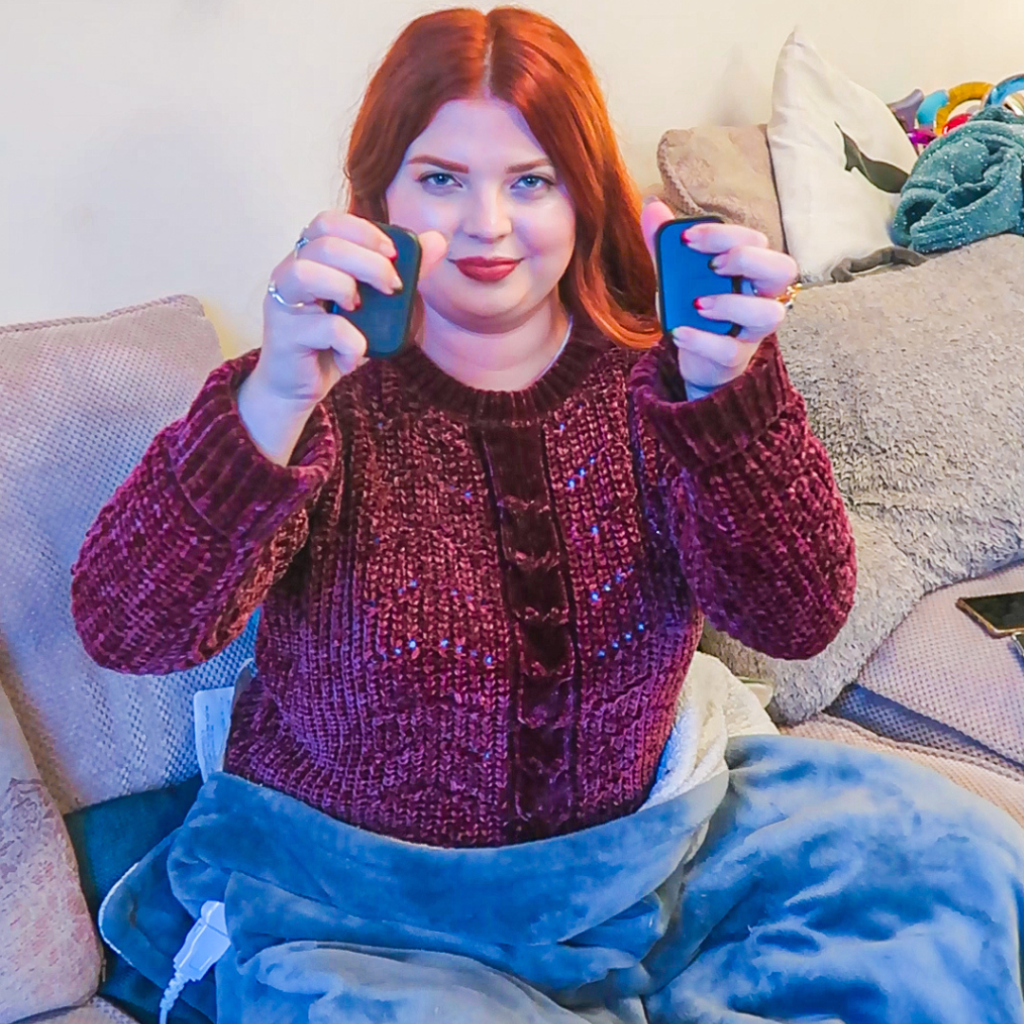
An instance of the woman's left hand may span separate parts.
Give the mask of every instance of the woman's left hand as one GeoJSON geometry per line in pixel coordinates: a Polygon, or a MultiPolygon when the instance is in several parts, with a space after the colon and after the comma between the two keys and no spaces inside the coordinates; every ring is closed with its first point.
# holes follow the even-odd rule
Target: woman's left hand
{"type": "MultiPolygon", "coordinates": [[[[741,332],[734,337],[688,328],[676,328],[672,333],[678,351],[680,372],[688,387],[698,393],[711,391],[742,374],[764,338],[776,331],[786,316],[786,306],[775,298],[784,294],[798,276],[798,265],[789,255],[770,249],[764,233],[740,225],[702,224],[689,229],[684,236],[687,244],[701,253],[716,254],[715,267],[723,276],[740,276],[752,282],[756,294],[721,294],[700,299],[699,312],[709,319],[731,321],[741,326],[741,332]]],[[[644,206],[640,220],[644,237],[653,258],[653,238],[660,225],[676,217],[664,202],[656,200],[644,206]]]]}

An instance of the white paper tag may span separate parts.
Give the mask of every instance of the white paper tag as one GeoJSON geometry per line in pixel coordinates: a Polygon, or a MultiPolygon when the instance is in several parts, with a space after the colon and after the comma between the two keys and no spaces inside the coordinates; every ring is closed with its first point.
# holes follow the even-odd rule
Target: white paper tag
{"type": "Polygon", "coordinates": [[[211,774],[222,769],[227,738],[230,726],[234,686],[196,691],[193,696],[195,741],[197,757],[203,782],[211,774]]]}

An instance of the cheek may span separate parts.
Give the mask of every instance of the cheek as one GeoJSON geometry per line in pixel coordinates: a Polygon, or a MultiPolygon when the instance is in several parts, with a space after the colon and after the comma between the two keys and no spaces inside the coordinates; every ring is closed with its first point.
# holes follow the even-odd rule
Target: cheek
{"type": "Polygon", "coordinates": [[[575,219],[571,210],[556,208],[548,211],[537,211],[540,215],[530,217],[524,228],[524,236],[531,249],[550,263],[558,264],[562,270],[569,263],[575,243],[575,219]]]}

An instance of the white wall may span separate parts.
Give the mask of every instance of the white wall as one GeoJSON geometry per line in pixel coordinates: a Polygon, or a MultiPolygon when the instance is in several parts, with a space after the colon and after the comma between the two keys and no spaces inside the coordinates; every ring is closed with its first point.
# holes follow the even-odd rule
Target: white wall
{"type": "MultiPolygon", "coordinates": [[[[100,312],[180,291],[202,298],[230,355],[258,343],[261,301],[268,273],[313,214],[337,200],[341,146],[362,88],[396,32],[412,15],[449,4],[397,0],[0,0],[0,323],[100,312]]],[[[663,130],[700,123],[741,123],[768,118],[774,60],[788,32],[798,22],[827,58],[889,102],[920,86],[927,91],[977,77],[993,81],[1024,69],[1024,0],[930,0],[535,0],[534,6],[563,23],[589,54],[603,82],[629,164],[641,185],[657,180],[654,151],[663,130]]]]}

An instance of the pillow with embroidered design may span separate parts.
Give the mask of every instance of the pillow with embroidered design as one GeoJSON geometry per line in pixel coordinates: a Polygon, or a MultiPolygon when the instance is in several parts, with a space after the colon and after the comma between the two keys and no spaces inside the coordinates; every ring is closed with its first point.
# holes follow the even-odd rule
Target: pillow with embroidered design
{"type": "Polygon", "coordinates": [[[890,231],[902,189],[918,157],[901,123],[881,99],[826,61],[798,28],[786,40],[777,63],[767,133],[788,249],[799,265],[805,283],[827,282],[832,269],[843,260],[860,258],[892,245],[890,231]]]}
{"type": "Polygon", "coordinates": [[[26,1017],[84,1003],[97,991],[102,960],[100,946],[79,881],[75,857],[59,811],[41,779],[10,702],[0,686],[0,938],[0,1024],[8,1024],[26,1017]]]}

